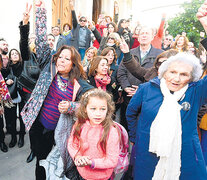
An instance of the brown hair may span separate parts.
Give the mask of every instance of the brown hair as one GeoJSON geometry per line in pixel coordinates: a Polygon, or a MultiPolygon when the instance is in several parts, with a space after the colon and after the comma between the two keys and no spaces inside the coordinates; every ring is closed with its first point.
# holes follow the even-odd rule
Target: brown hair
{"type": "Polygon", "coordinates": [[[117,25],[113,22],[111,22],[107,24],[107,28],[109,28],[109,25],[112,25],[114,28],[114,32],[117,32],[117,25]]]}
{"type": "Polygon", "coordinates": [[[71,25],[69,23],[65,23],[63,26],[63,32],[64,30],[66,25],[70,26],[69,27],[69,30],[71,30],[71,25]]]}
{"type": "Polygon", "coordinates": [[[90,62],[90,66],[88,74],[89,78],[91,76],[96,76],[97,72],[96,69],[97,69],[99,64],[102,59],[105,59],[108,63],[108,59],[107,61],[106,57],[102,56],[97,56],[90,62]]]}
{"type": "Polygon", "coordinates": [[[97,146],[100,145],[101,149],[105,155],[106,153],[106,148],[107,140],[109,133],[110,130],[112,126],[116,127],[115,126],[113,122],[112,117],[113,114],[115,109],[115,105],[110,94],[100,89],[95,88],[88,91],[81,97],[80,102],[80,106],[76,112],[76,116],[78,120],[76,122],[73,137],[73,142],[78,141],[80,145],[79,151],[81,151],[81,148],[83,140],[81,140],[80,136],[83,124],[89,119],[86,110],[86,108],[91,97],[97,97],[97,98],[106,100],[107,104],[107,110],[106,117],[101,123],[102,127],[103,125],[103,130],[102,135],[97,145],[97,146]]]}
{"type": "Polygon", "coordinates": [[[117,55],[117,54],[114,48],[112,47],[107,47],[103,49],[101,53],[101,56],[106,56],[110,50],[112,50],[114,54],[114,60],[113,61],[116,65],[117,55]]]}
{"type": "Polygon", "coordinates": [[[178,50],[174,49],[170,49],[166,51],[165,51],[158,55],[156,59],[155,60],[154,65],[157,70],[158,70],[159,66],[158,67],[159,59],[163,58],[167,58],[167,59],[172,56],[175,56],[178,52],[178,50]]]}
{"type": "Polygon", "coordinates": [[[188,43],[189,41],[187,37],[183,35],[177,35],[174,43],[173,44],[172,48],[175,49],[176,49],[177,43],[177,42],[179,39],[179,38],[183,37],[184,39],[184,44],[182,50],[183,51],[188,51],[188,43]]]}
{"type": "Polygon", "coordinates": [[[85,51],[85,55],[86,55],[88,51],[92,49],[93,50],[95,51],[93,53],[95,57],[97,54],[97,48],[95,47],[90,47],[85,51]]]}
{"type": "Polygon", "coordinates": [[[20,52],[16,49],[14,48],[10,50],[9,55],[9,61],[12,65],[11,54],[11,53],[13,50],[17,52],[19,56],[19,62],[22,63],[22,58],[20,52]]]}
{"type": "Polygon", "coordinates": [[[58,49],[57,53],[53,55],[53,60],[54,60],[56,64],[57,62],[57,58],[58,60],[59,56],[64,49],[66,49],[70,50],[71,54],[71,60],[73,64],[73,66],[70,72],[69,73],[69,77],[72,83],[75,80],[73,79],[77,79],[77,80],[81,78],[86,79],[86,75],[84,71],[81,63],[81,59],[80,55],[77,50],[73,47],[71,46],[63,45],[62,47],[58,49]]]}
{"type": "Polygon", "coordinates": [[[110,34],[109,33],[106,43],[108,43],[109,38],[113,38],[114,40],[115,45],[118,47],[120,45],[120,41],[121,39],[118,33],[114,32],[110,34]]]}

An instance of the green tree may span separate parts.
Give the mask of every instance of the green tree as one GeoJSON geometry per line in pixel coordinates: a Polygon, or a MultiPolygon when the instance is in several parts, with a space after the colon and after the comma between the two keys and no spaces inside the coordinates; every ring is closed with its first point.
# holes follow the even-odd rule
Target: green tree
{"type": "Polygon", "coordinates": [[[198,9],[204,1],[205,0],[193,0],[190,2],[186,2],[184,3],[179,7],[183,9],[182,13],[177,14],[176,17],[169,19],[168,23],[169,25],[168,29],[169,33],[176,37],[177,34],[182,34],[182,32],[186,32],[189,40],[190,41],[194,42],[195,45],[198,46],[200,39],[200,32],[204,30],[202,26],[196,17],[196,12],[197,14],[198,9]]]}

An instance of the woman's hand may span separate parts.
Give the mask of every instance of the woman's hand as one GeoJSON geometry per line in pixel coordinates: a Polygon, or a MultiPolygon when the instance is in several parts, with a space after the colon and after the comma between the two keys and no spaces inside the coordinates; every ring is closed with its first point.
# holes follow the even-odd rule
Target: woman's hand
{"type": "Polygon", "coordinates": [[[11,79],[8,79],[6,82],[7,85],[11,85],[15,82],[11,79]]]}
{"type": "Polygon", "coordinates": [[[41,8],[45,8],[45,5],[44,0],[36,0],[35,2],[35,6],[41,8]]]}
{"type": "Polygon", "coordinates": [[[92,163],[92,160],[87,156],[79,156],[75,158],[75,162],[74,160],[76,166],[81,167],[89,165],[89,167],[92,163]]]}
{"type": "Polygon", "coordinates": [[[129,47],[123,37],[121,37],[120,48],[123,53],[128,53],[129,51],[129,47]]]}
{"type": "Polygon", "coordinates": [[[3,115],[4,113],[4,109],[1,105],[0,107],[0,115],[3,115]]]}
{"type": "Polygon", "coordinates": [[[69,106],[70,108],[70,101],[64,100],[60,102],[58,106],[58,109],[60,113],[67,113],[68,111],[69,106]]]}
{"type": "Polygon", "coordinates": [[[197,14],[196,15],[197,18],[201,23],[207,34],[207,0],[201,5],[201,6],[198,10],[197,14]]]}
{"type": "Polygon", "coordinates": [[[26,8],[24,13],[23,14],[23,25],[24,25],[28,24],[30,16],[30,13],[32,6],[31,4],[29,8],[28,7],[28,3],[26,3],[26,8]]]}
{"type": "Polygon", "coordinates": [[[71,10],[74,10],[74,5],[73,0],[69,0],[69,3],[71,10]]]}
{"type": "Polygon", "coordinates": [[[108,33],[108,29],[106,28],[104,28],[103,31],[103,37],[107,37],[108,33]]]}

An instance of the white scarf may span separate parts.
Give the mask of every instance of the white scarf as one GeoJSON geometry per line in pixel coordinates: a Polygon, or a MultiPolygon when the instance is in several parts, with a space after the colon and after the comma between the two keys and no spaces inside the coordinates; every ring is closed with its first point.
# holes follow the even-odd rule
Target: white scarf
{"type": "Polygon", "coordinates": [[[163,101],[158,112],[156,117],[151,126],[150,133],[150,137],[149,152],[155,153],[160,158],[156,167],[154,173],[152,180],[179,180],[181,163],[181,138],[182,132],[180,111],[182,107],[178,102],[182,97],[188,88],[188,85],[187,85],[178,91],[174,92],[172,95],[166,85],[165,79],[162,77],[160,84],[161,91],[163,95],[163,101]]]}

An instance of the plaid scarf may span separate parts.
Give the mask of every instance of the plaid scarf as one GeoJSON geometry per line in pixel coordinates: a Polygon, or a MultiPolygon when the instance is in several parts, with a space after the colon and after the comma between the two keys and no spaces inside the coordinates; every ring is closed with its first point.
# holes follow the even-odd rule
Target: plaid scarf
{"type": "Polygon", "coordinates": [[[108,74],[103,78],[102,78],[95,76],[94,80],[95,78],[95,81],[97,88],[101,89],[105,91],[106,91],[106,86],[111,82],[111,78],[108,74]]]}

